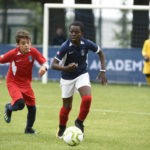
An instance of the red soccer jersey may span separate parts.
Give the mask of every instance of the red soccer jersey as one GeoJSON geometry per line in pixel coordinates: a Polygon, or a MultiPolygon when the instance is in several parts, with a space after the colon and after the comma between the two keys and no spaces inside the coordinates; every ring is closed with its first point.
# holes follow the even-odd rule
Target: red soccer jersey
{"type": "Polygon", "coordinates": [[[7,84],[12,83],[10,82],[15,82],[19,87],[30,86],[30,85],[32,78],[32,71],[33,65],[35,60],[37,60],[40,65],[41,65],[46,62],[46,60],[36,48],[31,47],[29,52],[25,54],[22,54],[19,49],[18,47],[16,48],[11,50],[2,56],[0,58],[0,63],[10,63],[9,69],[7,75],[7,84]]]}

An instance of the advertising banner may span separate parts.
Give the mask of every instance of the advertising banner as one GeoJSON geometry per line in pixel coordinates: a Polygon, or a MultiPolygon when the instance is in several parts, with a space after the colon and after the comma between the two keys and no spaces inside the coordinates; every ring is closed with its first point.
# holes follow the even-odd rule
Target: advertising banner
{"type": "MultiPolygon", "coordinates": [[[[146,83],[145,76],[142,74],[143,64],[144,63],[143,58],[141,54],[141,49],[103,49],[104,54],[106,59],[106,73],[108,81],[108,82],[117,83],[146,83]]],[[[100,69],[100,63],[98,55],[92,52],[89,52],[88,57],[88,73],[89,71],[91,81],[95,81],[100,69]]],[[[48,71],[48,79],[51,80],[59,80],[60,78],[61,72],[59,71],[51,70],[51,67],[48,71]]],[[[60,47],[49,47],[48,54],[48,62],[50,66],[52,61],[56,54],[59,48],[60,47]]],[[[7,73],[9,67],[9,63],[5,64],[0,64],[0,75],[1,77],[5,77],[7,73]]],[[[1,55],[14,48],[15,48],[15,46],[5,45],[0,45],[0,55],[1,55]]],[[[38,75],[38,71],[40,67],[40,66],[36,61],[33,68],[33,79],[41,79],[38,75]]],[[[36,47],[41,53],[42,53],[42,47],[36,47]]]]}

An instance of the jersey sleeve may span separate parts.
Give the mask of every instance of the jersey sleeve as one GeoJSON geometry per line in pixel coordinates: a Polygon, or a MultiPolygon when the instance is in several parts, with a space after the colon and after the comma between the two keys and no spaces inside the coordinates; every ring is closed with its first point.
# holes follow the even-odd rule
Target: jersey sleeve
{"type": "Polygon", "coordinates": [[[93,42],[89,40],[87,40],[88,42],[89,50],[90,50],[96,53],[100,53],[98,52],[101,51],[100,47],[93,42]]]}
{"type": "Polygon", "coordinates": [[[40,65],[44,64],[47,60],[46,59],[38,50],[34,48],[34,50],[33,48],[34,54],[35,56],[37,61],[40,65]]]}
{"type": "Polygon", "coordinates": [[[12,50],[3,55],[0,55],[0,63],[3,63],[1,64],[11,62],[13,59],[14,54],[14,50],[12,50]]]}
{"type": "Polygon", "coordinates": [[[67,48],[65,46],[61,46],[59,50],[58,50],[56,55],[55,58],[56,59],[59,61],[61,61],[65,55],[66,53],[67,48]]]}
{"type": "Polygon", "coordinates": [[[35,48],[34,49],[34,53],[37,61],[40,65],[45,66],[46,66],[47,69],[49,69],[49,66],[47,61],[45,57],[35,48]]]}

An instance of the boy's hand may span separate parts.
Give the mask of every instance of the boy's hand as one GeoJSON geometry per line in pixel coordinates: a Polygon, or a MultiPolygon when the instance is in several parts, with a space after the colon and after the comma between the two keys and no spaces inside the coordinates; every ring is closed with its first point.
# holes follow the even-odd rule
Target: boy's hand
{"type": "Polygon", "coordinates": [[[71,71],[75,70],[78,66],[78,64],[76,63],[71,63],[67,66],[66,67],[66,71],[71,71]]]}
{"type": "Polygon", "coordinates": [[[107,84],[107,80],[105,72],[100,72],[97,77],[96,80],[99,79],[101,79],[101,83],[102,85],[106,85],[107,84]]]}
{"type": "Polygon", "coordinates": [[[40,77],[42,77],[45,73],[47,70],[46,66],[42,66],[39,70],[39,71],[38,73],[40,77]]]}

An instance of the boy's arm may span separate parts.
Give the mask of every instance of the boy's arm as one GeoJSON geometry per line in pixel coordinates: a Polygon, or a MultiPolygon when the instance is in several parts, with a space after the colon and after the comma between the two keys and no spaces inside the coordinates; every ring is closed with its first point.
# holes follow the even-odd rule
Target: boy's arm
{"type": "Polygon", "coordinates": [[[38,74],[39,74],[40,77],[42,77],[45,73],[47,70],[47,68],[44,64],[39,70],[38,74]]]}
{"type": "Polygon", "coordinates": [[[36,57],[37,62],[41,65],[42,65],[41,68],[40,68],[38,73],[41,78],[49,68],[46,58],[36,49],[34,48],[33,50],[34,54],[36,57]]]}
{"type": "MultiPolygon", "coordinates": [[[[2,63],[7,63],[11,61],[12,57],[12,52],[9,52],[3,55],[0,55],[0,63],[1,63],[4,64],[2,63]]],[[[2,83],[0,79],[0,85],[2,83]]]]}
{"type": "Polygon", "coordinates": [[[64,71],[71,71],[75,70],[78,66],[78,64],[74,63],[74,62],[67,65],[68,66],[59,65],[59,62],[55,57],[52,62],[51,68],[55,70],[64,71]]]}
{"type": "Polygon", "coordinates": [[[102,85],[108,84],[107,83],[106,73],[105,66],[105,59],[103,51],[100,50],[99,53],[98,53],[101,64],[101,69],[99,75],[98,73],[97,79],[101,78],[101,81],[102,85]]]}
{"type": "Polygon", "coordinates": [[[7,63],[11,61],[13,57],[13,51],[10,51],[5,54],[3,55],[0,55],[0,63],[3,63],[1,64],[6,63],[7,63]]]}

